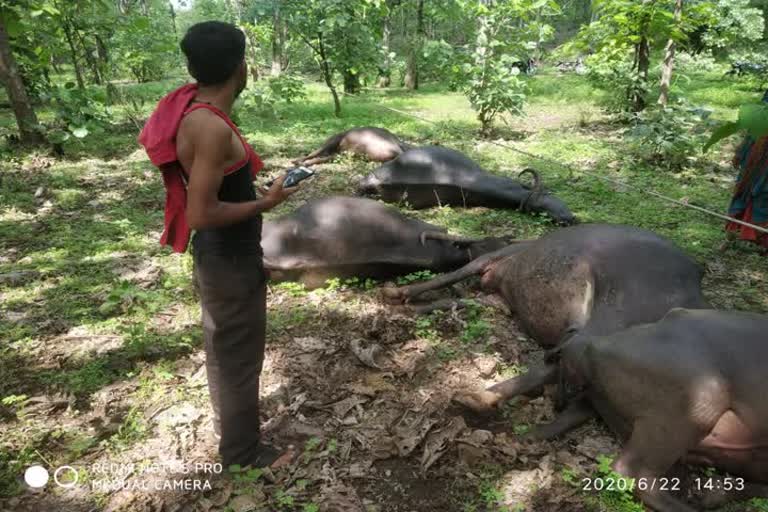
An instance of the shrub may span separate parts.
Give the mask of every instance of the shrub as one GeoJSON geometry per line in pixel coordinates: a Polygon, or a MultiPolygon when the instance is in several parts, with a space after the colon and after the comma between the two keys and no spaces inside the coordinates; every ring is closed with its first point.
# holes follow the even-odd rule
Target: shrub
{"type": "Polygon", "coordinates": [[[83,138],[93,133],[102,133],[105,126],[109,124],[111,115],[110,111],[99,94],[76,88],[74,83],[70,82],[63,87],[54,87],[46,93],[45,98],[51,106],[55,115],[55,119],[48,131],[48,138],[51,143],[60,144],[70,139],[70,137],[83,138]]]}
{"type": "Polygon", "coordinates": [[[505,56],[499,60],[488,60],[484,66],[479,66],[472,64],[465,64],[463,69],[469,78],[465,90],[472,107],[477,113],[482,126],[483,133],[487,133],[494,119],[500,114],[522,115],[528,87],[524,79],[520,77],[520,70],[510,65],[515,59],[511,57],[505,56]]]}
{"type": "Polygon", "coordinates": [[[648,91],[646,82],[641,77],[637,71],[633,69],[632,62],[628,59],[616,59],[614,55],[609,55],[605,53],[598,53],[587,58],[586,63],[588,70],[587,75],[588,79],[592,84],[608,93],[603,106],[610,112],[627,112],[631,107],[630,98],[637,94],[643,96],[647,95],[648,91]]]}
{"type": "Polygon", "coordinates": [[[629,158],[669,170],[681,169],[699,152],[706,138],[710,124],[709,117],[712,111],[699,107],[693,107],[681,101],[664,107],[649,108],[638,114],[626,114],[631,126],[624,132],[629,144],[629,158]]]}

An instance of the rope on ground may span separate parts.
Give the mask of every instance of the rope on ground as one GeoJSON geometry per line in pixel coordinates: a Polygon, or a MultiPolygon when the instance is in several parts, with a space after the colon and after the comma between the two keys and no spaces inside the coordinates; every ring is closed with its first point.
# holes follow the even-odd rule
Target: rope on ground
{"type": "MultiPolygon", "coordinates": [[[[581,169],[577,169],[569,165],[548,157],[544,157],[515,147],[505,143],[489,140],[487,142],[537,160],[558,166],[572,174],[576,172],[628,189],[644,194],[649,195],[670,203],[697,211],[710,216],[751,228],[764,234],[768,234],[768,228],[730,217],[712,210],[675,199],[652,190],[628,184],[618,180],[581,169]]],[[[381,105],[374,106],[434,125],[439,126],[440,123],[416,114],[381,105]]]]}

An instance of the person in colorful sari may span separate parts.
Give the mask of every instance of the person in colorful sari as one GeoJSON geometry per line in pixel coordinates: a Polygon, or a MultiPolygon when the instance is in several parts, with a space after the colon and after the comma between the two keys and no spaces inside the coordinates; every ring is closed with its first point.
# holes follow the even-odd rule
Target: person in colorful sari
{"type": "MultiPolygon", "coordinates": [[[[730,217],[763,227],[768,228],[768,134],[758,139],[748,136],[736,151],[733,164],[739,171],[732,200],[728,212],[730,217]]],[[[758,244],[762,247],[764,254],[768,255],[768,234],[758,231],[753,228],[729,221],[726,227],[730,240],[738,239],[745,240],[758,244]]],[[[761,101],[768,104],[768,90],[761,101]]]]}

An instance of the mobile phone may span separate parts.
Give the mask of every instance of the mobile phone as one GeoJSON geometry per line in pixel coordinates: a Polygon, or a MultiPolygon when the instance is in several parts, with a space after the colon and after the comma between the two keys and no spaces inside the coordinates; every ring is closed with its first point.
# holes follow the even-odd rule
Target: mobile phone
{"type": "MultiPolygon", "coordinates": [[[[288,170],[286,174],[286,178],[283,184],[283,188],[288,188],[293,187],[297,185],[302,181],[314,175],[314,171],[306,167],[301,166],[288,170]]],[[[273,180],[266,184],[267,187],[271,187],[275,181],[273,180]]]]}

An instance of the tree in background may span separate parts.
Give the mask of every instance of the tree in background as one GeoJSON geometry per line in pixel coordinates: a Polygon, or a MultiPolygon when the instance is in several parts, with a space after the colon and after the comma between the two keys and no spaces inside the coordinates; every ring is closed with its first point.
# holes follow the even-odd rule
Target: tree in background
{"type": "Polygon", "coordinates": [[[684,37],[679,27],[682,18],[683,4],[683,0],[676,0],[674,12],[674,25],[665,49],[660,86],[660,94],[658,103],[663,106],[667,106],[669,99],[669,92],[674,64],[674,60],[676,49],[677,41],[684,37]]]}
{"type": "Polygon", "coordinates": [[[558,4],[552,0],[477,0],[466,5],[469,15],[478,21],[475,46],[469,60],[460,67],[463,78],[463,88],[478,116],[483,134],[488,134],[495,117],[505,113],[517,115],[522,114],[527,88],[526,81],[521,75],[520,63],[527,62],[541,43],[552,36],[552,27],[541,20],[560,13],[558,4]]]}
{"type": "Polygon", "coordinates": [[[321,75],[332,95],[334,102],[334,112],[337,117],[341,115],[341,105],[334,81],[334,72],[342,75],[344,92],[350,94],[356,93],[360,86],[360,76],[375,64],[377,60],[376,36],[372,22],[377,19],[382,3],[378,0],[291,0],[286,2],[286,18],[290,33],[304,42],[311,51],[320,69],[321,75]]]}

